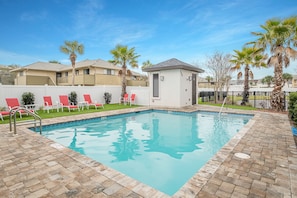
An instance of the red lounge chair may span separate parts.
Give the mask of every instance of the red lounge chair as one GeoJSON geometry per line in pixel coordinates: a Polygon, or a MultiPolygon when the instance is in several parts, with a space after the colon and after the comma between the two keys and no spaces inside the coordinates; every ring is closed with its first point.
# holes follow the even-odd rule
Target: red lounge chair
{"type": "Polygon", "coordinates": [[[130,101],[129,102],[131,107],[132,102],[134,105],[135,103],[136,94],[131,94],[130,101]]]}
{"type": "Polygon", "coordinates": [[[49,110],[52,109],[57,109],[57,112],[59,112],[59,106],[58,104],[54,105],[52,102],[52,100],[51,96],[45,96],[43,97],[44,103],[44,105],[45,111],[46,109],[49,114],[49,110]]]}
{"type": "MultiPolygon", "coordinates": [[[[10,110],[14,109],[15,110],[19,108],[19,107],[23,107],[26,108],[34,106],[34,105],[21,106],[17,98],[6,98],[6,102],[9,109],[10,110]]],[[[22,114],[24,114],[28,115],[28,113],[24,110],[19,110],[20,118],[22,118],[22,114]]],[[[35,113],[34,109],[29,109],[31,112],[35,113]]]]}
{"type": "Polygon", "coordinates": [[[60,95],[59,97],[61,108],[62,106],[62,112],[64,107],[67,108],[68,108],[69,112],[70,112],[71,109],[77,109],[78,111],[80,110],[78,106],[73,104],[70,104],[68,98],[68,96],[66,95],[60,95]]]}
{"type": "Polygon", "coordinates": [[[96,110],[98,108],[96,107],[100,107],[104,108],[103,104],[99,103],[95,102],[97,101],[93,102],[92,101],[91,96],[88,94],[84,94],[83,96],[86,103],[87,103],[88,107],[90,106],[94,106],[96,110]]]}
{"type": "Polygon", "coordinates": [[[8,111],[0,111],[0,118],[3,122],[3,119],[4,121],[3,116],[7,116],[11,113],[8,111]]]}

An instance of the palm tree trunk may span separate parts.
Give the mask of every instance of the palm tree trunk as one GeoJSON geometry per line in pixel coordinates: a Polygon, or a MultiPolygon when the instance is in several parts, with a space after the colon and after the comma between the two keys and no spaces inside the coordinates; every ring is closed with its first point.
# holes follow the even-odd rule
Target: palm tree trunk
{"type": "Polygon", "coordinates": [[[282,90],[282,88],[284,85],[282,77],[283,73],[283,68],[281,62],[281,61],[278,62],[280,63],[276,65],[274,69],[275,79],[275,83],[274,88],[272,92],[271,99],[271,106],[273,110],[278,111],[283,111],[284,109],[284,96],[282,90]]]}
{"type": "Polygon", "coordinates": [[[70,58],[72,66],[72,86],[74,86],[75,78],[75,69],[76,55],[75,53],[71,53],[70,56],[70,58]]]}
{"type": "Polygon", "coordinates": [[[122,68],[122,91],[121,95],[123,98],[126,93],[126,79],[127,67],[124,65],[122,68]]]}
{"type": "Polygon", "coordinates": [[[247,64],[245,68],[244,79],[244,86],[243,97],[241,105],[246,105],[249,101],[249,67],[247,64]]]}

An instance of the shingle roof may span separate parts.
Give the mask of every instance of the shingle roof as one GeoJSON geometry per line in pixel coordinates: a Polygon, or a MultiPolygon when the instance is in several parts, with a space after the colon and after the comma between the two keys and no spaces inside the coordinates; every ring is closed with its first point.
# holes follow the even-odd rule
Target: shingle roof
{"type": "MultiPolygon", "coordinates": [[[[36,62],[26,66],[17,68],[10,71],[13,72],[27,70],[34,70],[49,71],[58,72],[70,70],[72,69],[72,66],[62,64],[45,62],[36,62]]],[[[121,67],[115,65],[109,62],[99,59],[93,60],[89,60],[88,59],[78,62],[76,62],[76,64],[75,68],[91,67],[95,67],[109,69],[117,70],[121,70],[121,67]]],[[[142,74],[140,74],[131,70],[134,76],[142,76],[142,74]]]]}
{"type": "Polygon", "coordinates": [[[26,70],[30,69],[35,70],[50,71],[57,72],[55,71],[60,71],[62,69],[69,68],[69,66],[61,64],[56,63],[42,62],[37,62],[30,64],[26,66],[11,70],[11,72],[26,70]]]}
{"type": "Polygon", "coordinates": [[[175,58],[173,58],[168,60],[167,60],[163,62],[157,64],[150,67],[145,68],[142,70],[146,72],[157,71],[165,70],[176,69],[184,69],[197,72],[199,73],[203,73],[205,71],[199,68],[189,64],[181,61],[175,58]]]}
{"type": "MultiPolygon", "coordinates": [[[[117,70],[121,70],[121,67],[115,65],[107,61],[101,60],[102,59],[90,60],[87,59],[76,63],[76,68],[89,67],[89,66],[101,68],[112,69],[117,70]]],[[[146,76],[143,74],[141,74],[137,72],[130,70],[134,76],[146,76]]]]}
{"type": "Polygon", "coordinates": [[[90,66],[103,68],[110,69],[120,70],[121,68],[109,62],[99,59],[93,60],[89,60],[87,59],[76,63],[76,68],[86,67],[90,66]]]}

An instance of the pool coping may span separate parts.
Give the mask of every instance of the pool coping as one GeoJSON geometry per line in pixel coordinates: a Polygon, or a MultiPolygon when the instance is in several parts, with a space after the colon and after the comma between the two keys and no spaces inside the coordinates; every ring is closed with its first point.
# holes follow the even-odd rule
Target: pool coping
{"type": "MultiPolygon", "coordinates": [[[[101,175],[110,179],[121,186],[130,190],[140,197],[171,197],[153,188],[131,178],[111,168],[107,167],[96,161],[75,152],[44,137],[40,137],[40,135],[32,132],[27,126],[18,126],[18,132],[39,140],[49,149],[47,150],[55,149],[68,156],[82,165],[86,166],[93,169],[101,175]]],[[[239,143],[241,139],[252,127],[259,118],[259,113],[253,111],[249,112],[229,109],[224,109],[224,112],[230,113],[249,114],[254,115],[244,127],[232,138],[200,169],[196,173],[187,183],[183,185],[181,189],[175,193],[172,197],[194,197],[200,192],[203,187],[212,176],[226,159],[233,151],[234,147],[239,143]]],[[[42,121],[44,125],[67,122],[68,121],[73,121],[83,119],[88,119],[96,117],[101,117],[147,110],[154,109],[175,111],[192,112],[197,110],[218,112],[218,108],[214,108],[205,106],[200,106],[195,106],[181,109],[169,108],[164,108],[160,107],[156,108],[142,107],[137,108],[103,112],[84,114],[69,117],[46,119],[42,121]]],[[[0,125],[1,130],[8,130],[8,126],[4,127],[0,125]]],[[[11,133],[7,133],[6,137],[13,138],[11,133]]]]}

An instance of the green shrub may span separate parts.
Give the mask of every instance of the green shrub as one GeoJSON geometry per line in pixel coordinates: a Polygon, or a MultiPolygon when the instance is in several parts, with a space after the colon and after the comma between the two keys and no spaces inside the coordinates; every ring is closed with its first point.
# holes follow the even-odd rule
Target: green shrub
{"type": "Polygon", "coordinates": [[[103,98],[104,96],[105,104],[110,104],[112,96],[112,94],[107,92],[105,92],[103,98]]]}
{"type": "Polygon", "coordinates": [[[74,91],[72,91],[69,95],[68,97],[70,102],[75,105],[77,105],[77,93],[74,91]]]}
{"type": "Polygon", "coordinates": [[[288,109],[289,115],[289,119],[293,122],[291,123],[295,126],[297,126],[297,92],[293,92],[291,94],[290,92],[289,98],[288,109]]]}
{"type": "Polygon", "coordinates": [[[22,95],[22,104],[25,105],[34,104],[35,100],[35,97],[33,93],[29,92],[24,92],[22,95]]]}

